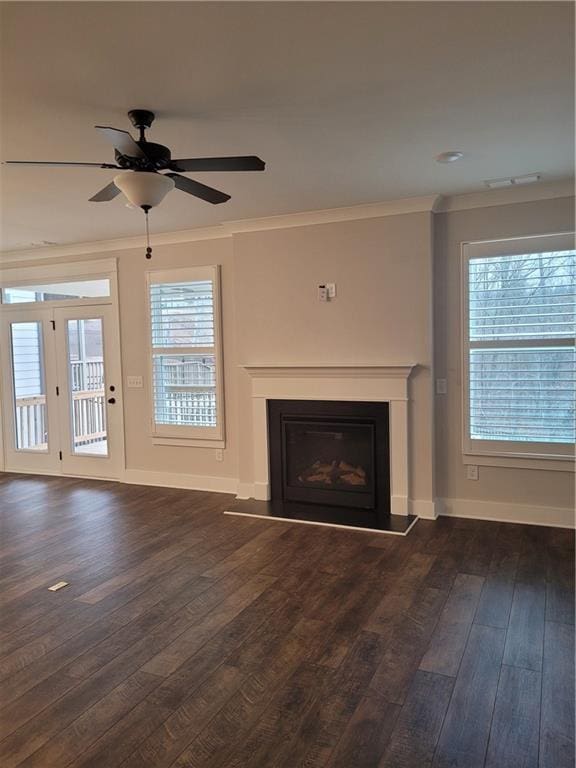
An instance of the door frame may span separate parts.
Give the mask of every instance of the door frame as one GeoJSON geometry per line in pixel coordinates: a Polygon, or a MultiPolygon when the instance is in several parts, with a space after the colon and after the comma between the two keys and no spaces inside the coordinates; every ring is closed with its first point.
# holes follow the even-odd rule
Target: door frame
{"type": "MultiPolygon", "coordinates": [[[[0,304],[0,319],[22,313],[45,310],[50,311],[62,308],[85,308],[107,305],[111,307],[112,322],[109,331],[112,341],[112,347],[117,358],[118,379],[115,385],[118,402],[117,417],[120,421],[117,444],[118,460],[118,475],[107,479],[123,481],[126,473],[123,395],[123,380],[118,293],[117,258],[100,259],[52,264],[40,264],[24,267],[14,265],[3,267],[0,271],[0,288],[30,285],[42,280],[50,283],[78,281],[102,278],[110,281],[110,295],[106,297],[40,302],[25,302],[14,304],[0,304]]],[[[7,457],[7,449],[12,438],[11,424],[6,424],[2,408],[0,408],[0,471],[6,471],[7,457]]],[[[55,470],[17,470],[22,473],[66,475],[62,472],[62,467],[58,466],[55,470]]],[[[5,367],[10,361],[6,359],[9,352],[3,343],[0,347],[0,366],[5,367]]],[[[0,402],[7,396],[5,376],[0,376],[0,402]]],[[[91,475],[75,474],[70,476],[91,478],[91,475]]]]}

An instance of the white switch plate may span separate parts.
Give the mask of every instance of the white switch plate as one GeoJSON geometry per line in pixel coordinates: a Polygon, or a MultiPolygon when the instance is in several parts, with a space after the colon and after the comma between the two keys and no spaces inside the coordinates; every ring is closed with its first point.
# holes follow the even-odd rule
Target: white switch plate
{"type": "Polygon", "coordinates": [[[466,473],[467,479],[477,481],[479,478],[479,469],[477,465],[466,465],[466,473]]]}
{"type": "Polygon", "coordinates": [[[127,388],[143,388],[143,376],[127,376],[127,388]]]}
{"type": "Polygon", "coordinates": [[[440,378],[436,379],[436,394],[440,395],[443,394],[447,394],[447,380],[444,378],[440,378]]]}
{"type": "Polygon", "coordinates": [[[216,461],[221,462],[222,462],[224,458],[222,449],[216,449],[215,454],[216,461]]]}
{"type": "Polygon", "coordinates": [[[334,283],[327,283],[326,285],[327,295],[329,299],[332,299],[336,297],[336,284],[334,283]]]}

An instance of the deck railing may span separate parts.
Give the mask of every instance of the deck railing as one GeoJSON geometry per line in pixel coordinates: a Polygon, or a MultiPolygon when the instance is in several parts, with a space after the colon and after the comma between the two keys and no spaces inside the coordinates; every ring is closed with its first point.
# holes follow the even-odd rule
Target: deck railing
{"type": "Polygon", "coordinates": [[[39,396],[16,398],[16,445],[18,449],[28,449],[45,450],[47,446],[46,405],[46,399],[44,395],[39,396]]]}
{"type": "Polygon", "coordinates": [[[70,371],[72,390],[75,392],[79,391],[96,390],[104,389],[104,363],[100,360],[89,360],[87,361],[74,361],[70,363],[70,371]]]}
{"type": "Polygon", "coordinates": [[[105,393],[103,389],[98,391],[83,391],[73,392],[72,398],[74,436],[74,446],[85,445],[100,441],[106,438],[106,430],[105,393]]]}
{"type": "MultiPolygon", "coordinates": [[[[77,391],[72,392],[72,413],[74,436],[74,446],[85,445],[101,441],[106,438],[106,426],[105,395],[104,388],[99,390],[77,391]]],[[[44,394],[40,396],[16,398],[16,444],[18,449],[46,450],[48,438],[47,432],[46,401],[44,394]]]]}

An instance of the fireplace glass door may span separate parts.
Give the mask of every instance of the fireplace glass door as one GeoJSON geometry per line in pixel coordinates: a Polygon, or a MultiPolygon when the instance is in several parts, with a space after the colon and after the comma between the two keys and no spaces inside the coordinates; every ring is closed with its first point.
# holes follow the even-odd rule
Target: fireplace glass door
{"type": "Polygon", "coordinates": [[[283,422],[283,442],[285,454],[285,500],[335,504],[343,504],[347,506],[369,508],[374,507],[374,424],[338,419],[328,421],[311,419],[302,420],[285,418],[283,422]]]}

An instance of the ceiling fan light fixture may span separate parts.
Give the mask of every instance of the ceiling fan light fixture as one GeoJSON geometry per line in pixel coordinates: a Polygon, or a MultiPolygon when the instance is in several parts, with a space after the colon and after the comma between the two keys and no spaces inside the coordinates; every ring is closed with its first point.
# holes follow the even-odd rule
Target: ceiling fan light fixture
{"type": "Polygon", "coordinates": [[[155,172],[127,171],[115,176],[114,183],[121,191],[132,205],[142,208],[149,209],[160,204],[164,198],[175,186],[174,180],[168,176],[155,172]]]}

